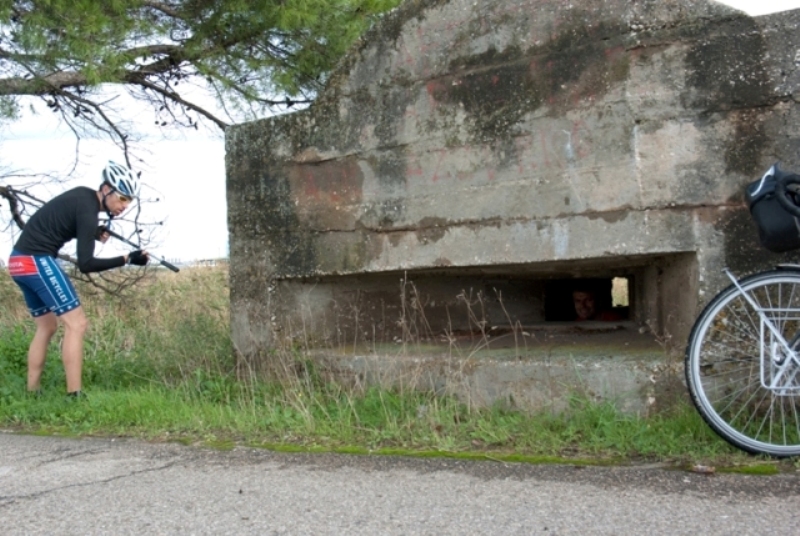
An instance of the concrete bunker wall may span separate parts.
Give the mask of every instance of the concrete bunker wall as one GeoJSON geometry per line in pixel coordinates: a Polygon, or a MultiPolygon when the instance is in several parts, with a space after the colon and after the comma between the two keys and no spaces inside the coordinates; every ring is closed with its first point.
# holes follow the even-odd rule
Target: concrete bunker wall
{"type": "Polygon", "coordinates": [[[761,250],[742,198],[743,187],[778,159],[788,168],[800,168],[800,116],[796,98],[799,11],[755,19],[709,0],[627,1],[496,0],[484,2],[431,0],[406,2],[371,31],[344,61],[317,102],[309,110],[231,127],[226,135],[233,339],[242,360],[256,364],[283,341],[302,341],[329,348],[345,342],[385,342],[403,338],[414,297],[427,308],[424,333],[439,335],[474,329],[476,323],[525,327],[546,322],[545,300],[555,280],[624,277],[631,283],[627,330],[646,326],[656,338],[681,348],[699,308],[725,284],[720,268],[749,272],[786,259],[761,250]],[[462,301],[485,309],[473,321],[457,310],[462,301]]]}

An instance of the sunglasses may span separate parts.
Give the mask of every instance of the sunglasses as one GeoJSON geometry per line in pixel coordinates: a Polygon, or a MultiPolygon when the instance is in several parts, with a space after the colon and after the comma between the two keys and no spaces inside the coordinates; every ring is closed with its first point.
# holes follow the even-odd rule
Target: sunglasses
{"type": "Polygon", "coordinates": [[[129,203],[132,201],[132,197],[122,194],[117,191],[115,192],[119,200],[123,203],[129,203]]]}

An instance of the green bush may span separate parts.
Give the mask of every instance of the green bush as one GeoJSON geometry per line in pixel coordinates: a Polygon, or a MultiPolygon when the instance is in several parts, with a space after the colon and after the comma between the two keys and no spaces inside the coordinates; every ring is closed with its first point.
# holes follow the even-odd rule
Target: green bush
{"type": "Polygon", "coordinates": [[[0,401],[5,402],[25,391],[27,382],[27,354],[30,337],[21,327],[10,330],[4,330],[0,335],[0,401]]]}
{"type": "MultiPolygon", "coordinates": [[[[0,327],[0,401],[7,402],[13,398],[17,398],[25,394],[27,390],[27,353],[33,334],[33,328],[22,325],[9,328],[0,327]]],[[[42,389],[58,386],[63,388],[65,380],[60,360],[52,347],[48,353],[42,380],[42,389]]]]}

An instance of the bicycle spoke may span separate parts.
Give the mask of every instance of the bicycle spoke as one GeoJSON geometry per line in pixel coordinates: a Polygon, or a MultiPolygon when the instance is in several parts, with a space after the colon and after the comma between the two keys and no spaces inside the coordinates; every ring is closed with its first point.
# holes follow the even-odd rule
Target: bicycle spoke
{"type": "Polygon", "coordinates": [[[737,287],[730,287],[715,297],[699,317],[687,350],[687,380],[694,402],[704,419],[724,438],[736,446],[752,452],[763,452],[778,455],[800,454],[800,413],[797,406],[800,399],[800,364],[794,352],[800,347],[800,273],[776,270],[742,280],[741,287],[753,303],[745,299],[737,287]]]}

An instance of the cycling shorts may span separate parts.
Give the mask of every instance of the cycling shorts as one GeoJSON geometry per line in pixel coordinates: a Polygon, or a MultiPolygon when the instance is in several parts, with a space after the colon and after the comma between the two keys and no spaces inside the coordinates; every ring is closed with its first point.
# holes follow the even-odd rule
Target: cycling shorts
{"type": "Polygon", "coordinates": [[[60,316],[80,306],[80,301],[73,285],[53,256],[31,256],[12,251],[8,264],[8,269],[11,276],[23,292],[24,298],[32,316],[37,317],[52,312],[60,316]]]}

